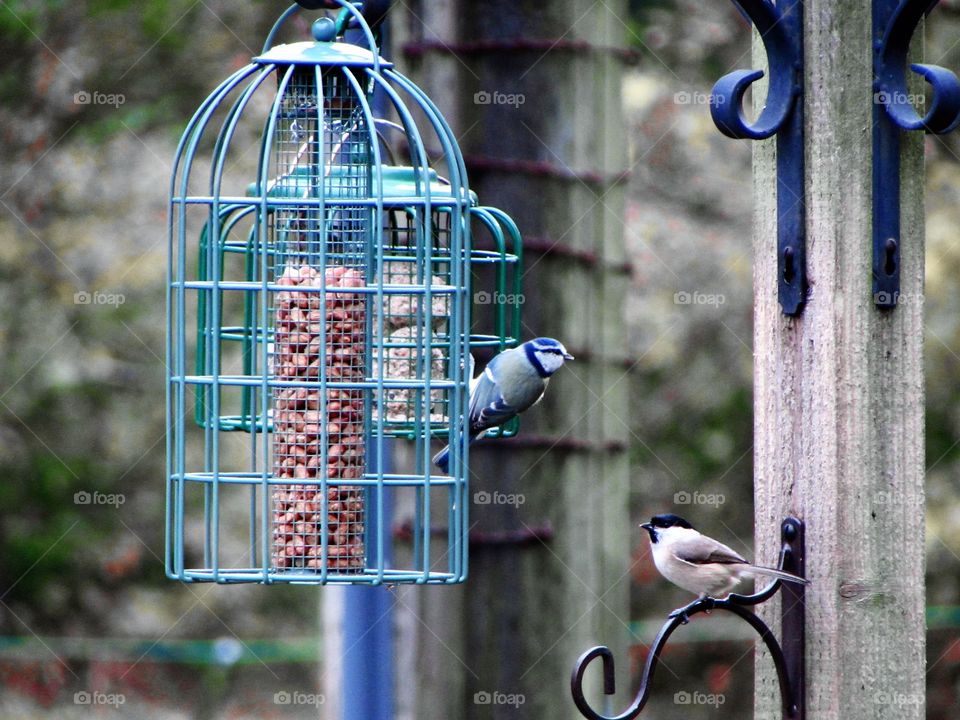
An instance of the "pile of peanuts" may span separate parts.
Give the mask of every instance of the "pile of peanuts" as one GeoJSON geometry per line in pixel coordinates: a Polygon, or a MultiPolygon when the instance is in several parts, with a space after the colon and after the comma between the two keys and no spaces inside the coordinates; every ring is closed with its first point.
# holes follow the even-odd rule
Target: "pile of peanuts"
{"type": "MultiPolygon", "coordinates": [[[[416,345],[419,334],[417,327],[420,323],[420,313],[425,311],[425,295],[411,293],[407,294],[388,294],[384,301],[384,322],[386,329],[386,343],[394,343],[402,346],[378,348],[385,361],[384,377],[388,379],[417,379],[423,347],[402,347],[409,344],[416,345]]],[[[392,388],[386,390],[386,420],[393,422],[408,422],[414,419],[418,411],[415,401],[417,391],[409,389],[392,388]]],[[[416,265],[405,261],[390,261],[385,264],[385,283],[395,285],[409,285],[415,282],[416,265]]],[[[448,294],[438,292],[432,296],[431,310],[432,330],[442,330],[449,320],[450,308],[450,298],[448,294]]],[[[444,356],[439,348],[432,348],[431,353],[431,372],[434,380],[444,379],[444,356]]],[[[431,394],[431,404],[438,408],[443,398],[442,391],[433,390],[431,394]]],[[[434,422],[442,422],[446,416],[441,412],[434,412],[431,407],[430,419],[434,422]]],[[[432,285],[439,286],[444,284],[443,278],[433,275],[432,285]]],[[[373,372],[378,373],[377,361],[375,357],[373,372]]]]}
{"type": "MultiPolygon", "coordinates": [[[[388,294],[384,301],[385,325],[392,330],[408,327],[419,324],[418,315],[422,304],[424,305],[425,295],[410,293],[412,294],[388,294]]],[[[416,264],[404,261],[389,261],[384,263],[385,267],[384,283],[394,285],[412,285],[415,281],[416,264]]],[[[447,322],[450,312],[450,294],[438,292],[432,295],[431,312],[432,324],[435,329],[447,322]]],[[[445,284],[442,277],[433,274],[430,285],[437,287],[445,284]]]]}
{"type": "MultiPolygon", "coordinates": [[[[417,379],[422,348],[402,347],[407,344],[416,344],[418,336],[417,328],[404,327],[394,331],[387,336],[387,342],[398,343],[401,347],[387,347],[383,349],[384,359],[384,377],[388,379],[417,379]]],[[[394,422],[408,422],[414,419],[418,411],[415,401],[415,391],[410,389],[396,388],[388,388],[384,390],[386,397],[386,420],[394,422]]],[[[431,372],[433,380],[444,380],[444,357],[439,348],[432,348],[432,363],[431,372]]],[[[439,406],[443,399],[443,391],[431,390],[431,412],[430,417],[432,422],[443,422],[445,415],[441,412],[433,412],[434,408],[443,409],[439,406]]],[[[375,358],[374,363],[374,371],[378,370],[375,358]]]]}
{"type": "MultiPolygon", "coordinates": [[[[327,570],[355,572],[365,567],[363,488],[357,486],[330,485],[325,498],[319,484],[324,473],[323,458],[326,454],[325,476],[331,481],[359,478],[365,473],[363,390],[357,389],[327,389],[325,408],[319,387],[274,388],[273,465],[274,477],[317,481],[277,486],[273,494],[273,565],[277,568],[305,568],[319,571],[323,568],[322,531],[324,517],[327,523],[327,570]]],[[[365,294],[334,289],[365,286],[362,272],[342,266],[329,266],[324,274],[311,266],[287,267],[276,283],[293,288],[277,292],[275,300],[275,329],[272,362],[276,380],[319,382],[322,362],[327,381],[363,381],[364,373],[365,294]],[[324,354],[321,360],[321,344],[325,340],[324,354]],[[318,290],[298,290],[294,288],[314,288],[318,290]]]]}

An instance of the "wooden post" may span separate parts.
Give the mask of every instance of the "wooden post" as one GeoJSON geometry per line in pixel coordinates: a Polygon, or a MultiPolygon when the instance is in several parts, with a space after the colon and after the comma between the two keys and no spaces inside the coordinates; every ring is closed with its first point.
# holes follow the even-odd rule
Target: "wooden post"
{"type": "Polygon", "coordinates": [[[627,649],[630,548],[639,538],[629,524],[627,439],[629,423],[623,307],[627,286],[622,218],[626,143],[620,96],[623,57],[614,50],[624,46],[626,3],[579,0],[534,4],[502,0],[480,3],[462,1],[395,5],[394,27],[402,33],[393,57],[438,103],[460,137],[473,189],[482,203],[501,207],[515,218],[527,241],[523,337],[546,335],[561,339],[578,359],[552,380],[545,400],[525,416],[517,441],[479,443],[471,452],[471,490],[523,496],[522,506],[472,504],[470,515],[474,532],[520,537],[536,529],[551,528],[551,540],[477,545],[471,548],[470,576],[464,588],[405,588],[401,593],[399,648],[409,648],[409,662],[398,662],[400,691],[417,699],[399,718],[571,718],[575,713],[569,693],[569,673],[578,655],[601,641],[617,652],[621,688],[629,687],[627,649]],[[496,703],[500,699],[522,696],[521,707],[496,703]]]}
{"type": "MultiPolygon", "coordinates": [[[[892,311],[878,311],[871,295],[872,52],[870,3],[837,3],[830,0],[807,0],[805,7],[806,230],[810,297],[803,315],[795,320],[782,315],[777,300],[774,141],[755,146],[755,400],[756,546],[760,562],[776,563],[781,518],[793,513],[806,521],[806,572],[812,583],[806,594],[806,720],[918,720],[924,717],[924,396],[922,350],[924,242],[922,132],[902,135],[902,303],[892,311]]],[[[777,681],[769,658],[758,651],[756,679],[756,719],[780,718],[777,681]]],[[[768,608],[765,617],[775,624],[780,610],[768,608]]]]}

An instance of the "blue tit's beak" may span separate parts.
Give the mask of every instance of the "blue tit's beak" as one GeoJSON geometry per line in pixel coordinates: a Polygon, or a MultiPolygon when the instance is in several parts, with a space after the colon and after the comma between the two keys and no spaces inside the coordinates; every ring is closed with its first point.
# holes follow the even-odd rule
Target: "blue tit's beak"
{"type": "Polygon", "coordinates": [[[564,359],[568,361],[571,361],[575,359],[570,353],[564,351],[563,355],[564,359]]]}

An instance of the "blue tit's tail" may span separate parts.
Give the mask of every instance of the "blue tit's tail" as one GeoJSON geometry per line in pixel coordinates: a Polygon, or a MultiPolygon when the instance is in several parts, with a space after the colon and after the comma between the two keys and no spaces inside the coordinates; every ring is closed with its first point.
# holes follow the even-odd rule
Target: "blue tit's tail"
{"type": "MultiPolygon", "coordinates": [[[[449,473],[449,444],[433,457],[432,462],[445,473],[449,473]]],[[[468,353],[468,375],[471,394],[480,377],[474,377],[476,361],[472,353],[468,353]]],[[[478,437],[472,434],[469,439],[469,444],[475,441],[478,437]]]]}
{"type": "Polygon", "coordinates": [[[449,473],[449,445],[446,445],[439,453],[433,457],[432,462],[445,473],[449,473]]]}
{"type": "MultiPolygon", "coordinates": [[[[449,445],[446,445],[439,453],[433,457],[432,462],[445,473],[449,473],[449,445]]],[[[477,440],[485,434],[481,432],[477,434],[471,434],[468,439],[468,444],[471,445],[477,440]]]]}

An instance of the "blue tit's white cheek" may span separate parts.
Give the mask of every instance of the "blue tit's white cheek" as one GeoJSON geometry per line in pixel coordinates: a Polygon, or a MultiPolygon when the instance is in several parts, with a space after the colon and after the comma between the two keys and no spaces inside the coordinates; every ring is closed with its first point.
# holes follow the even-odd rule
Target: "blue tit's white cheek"
{"type": "Polygon", "coordinates": [[[536,355],[537,359],[547,374],[552,374],[558,370],[564,364],[564,360],[563,356],[555,352],[536,351],[536,355]]]}

